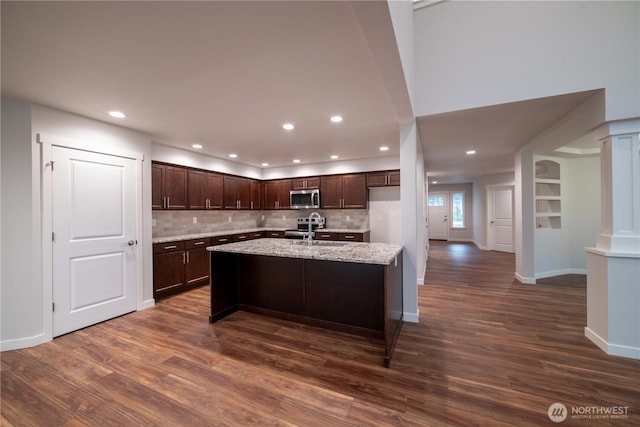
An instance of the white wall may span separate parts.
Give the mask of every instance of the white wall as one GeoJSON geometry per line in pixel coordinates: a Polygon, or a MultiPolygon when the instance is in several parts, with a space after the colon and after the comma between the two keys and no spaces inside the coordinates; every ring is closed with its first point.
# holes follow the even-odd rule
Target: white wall
{"type": "Polygon", "coordinates": [[[568,220],[566,224],[569,231],[569,264],[571,268],[586,274],[586,255],[584,247],[596,247],[596,239],[601,230],[601,160],[599,156],[570,159],[566,162],[567,166],[567,205],[566,214],[568,220]]]}
{"type": "Polygon", "coordinates": [[[419,116],[602,88],[606,90],[606,120],[614,120],[640,116],[640,40],[640,1],[557,1],[549,2],[527,1],[508,2],[468,1],[449,1],[415,11],[415,83],[414,112],[419,116]]]}
{"type": "Polygon", "coordinates": [[[51,329],[52,321],[50,284],[43,283],[42,266],[42,246],[47,243],[42,240],[42,214],[40,194],[40,146],[37,142],[37,134],[43,134],[78,141],[98,150],[102,147],[143,154],[142,230],[139,239],[143,261],[143,295],[137,299],[143,302],[142,306],[153,304],[152,264],[151,197],[151,142],[149,137],[138,132],[42,106],[2,99],[2,110],[2,172],[3,176],[2,207],[2,248],[9,247],[23,259],[22,263],[7,264],[12,260],[2,256],[2,311],[0,320],[2,325],[2,349],[17,348],[37,344],[51,339],[51,329]],[[6,226],[16,228],[20,233],[3,232],[6,226]],[[4,182],[11,182],[12,189],[5,192],[4,182]],[[10,181],[5,181],[5,174],[11,176],[10,181]],[[24,260],[29,264],[25,269],[24,260]],[[17,199],[18,192],[23,194],[17,199]]]}
{"type": "Polygon", "coordinates": [[[402,222],[401,218],[400,187],[374,187],[369,189],[369,202],[370,242],[382,243],[402,244],[401,234],[401,226],[402,222]]]}

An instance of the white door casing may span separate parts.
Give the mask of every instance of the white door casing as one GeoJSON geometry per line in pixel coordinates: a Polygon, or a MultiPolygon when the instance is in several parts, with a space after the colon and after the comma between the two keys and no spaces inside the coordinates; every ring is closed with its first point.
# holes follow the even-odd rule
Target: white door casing
{"type": "Polygon", "coordinates": [[[54,306],[53,319],[53,336],[61,335],[135,310],[137,302],[138,261],[137,236],[137,172],[135,159],[58,146],[53,146],[51,150],[52,180],[52,294],[54,306]]]}
{"type": "Polygon", "coordinates": [[[449,194],[445,192],[440,193],[434,192],[428,194],[428,220],[429,240],[448,240],[449,234],[449,194]]]}
{"type": "Polygon", "coordinates": [[[488,212],[489,224],[488,243],[489,249],[499,251],[513,253],[513,187],[493,187],[489,189],[489,198],[488,212]]]}

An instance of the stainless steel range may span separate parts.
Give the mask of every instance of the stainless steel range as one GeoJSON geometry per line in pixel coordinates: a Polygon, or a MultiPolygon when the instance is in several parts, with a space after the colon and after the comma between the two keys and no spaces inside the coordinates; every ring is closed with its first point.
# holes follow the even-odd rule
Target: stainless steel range
{"type": "Polygon", "coordinates": [[[285,230],[285,237],[291,239],[306,239],[309,235],[309,224],[311,220],[312,237],[315,237],[315,230],[326,228],[326,217],[314,216],[311,218],[307,217],[297,218],[297,228],[285,230]]]}

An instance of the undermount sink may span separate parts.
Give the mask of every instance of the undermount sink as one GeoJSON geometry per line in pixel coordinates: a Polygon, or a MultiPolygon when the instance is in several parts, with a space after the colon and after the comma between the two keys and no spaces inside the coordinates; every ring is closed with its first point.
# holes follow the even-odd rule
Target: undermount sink
{"type": "MultiPolygon", "coordinates": [[[[313,240],[312,246],[333,247],[341,247],[346,245],[346,243],[342,242],[335,241],[315,240],[313,240]]],[[[307,241],[299,240],[291,240],[291,244],[295,245],[304,246],[308,246],[308,245],[307,241]]]]}

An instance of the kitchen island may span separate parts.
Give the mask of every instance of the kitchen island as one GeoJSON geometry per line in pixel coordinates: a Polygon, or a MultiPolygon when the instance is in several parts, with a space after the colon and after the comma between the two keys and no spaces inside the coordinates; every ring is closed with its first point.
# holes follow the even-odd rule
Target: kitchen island
{"type": "Polygon", "coordinates": [[[267,238],[208,247],[211,254],[211,309],[210,322],[214,322],[230,314],[238,309],[381,340],[384,344],[384,365],[388,367],[402,323],[403,313],[402,290],[402,247],[395,244],[314,241],[312,247],[299,240],[271,239],[267,238]]]}

